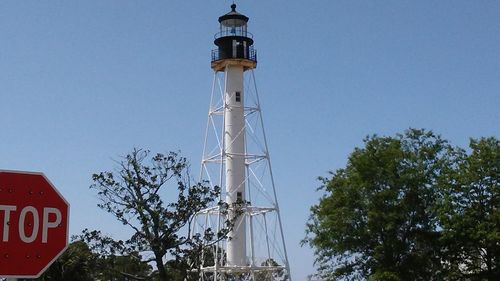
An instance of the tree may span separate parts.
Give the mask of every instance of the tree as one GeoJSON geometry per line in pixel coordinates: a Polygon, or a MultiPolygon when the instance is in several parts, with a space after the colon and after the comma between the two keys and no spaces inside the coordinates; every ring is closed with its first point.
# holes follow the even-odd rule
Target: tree
{"type": "Polygon", "coordinates": [[[153,272],[151,266],[142,260],[142,258],[140,254],[136,252],[133,252],[127,255],[117,256],[113,255],[101,258],[98,273],[98,278],[96,278],[100,280],[119,281],[131,281],[150,280],[151,273],[153,272]]]}
{"type": "Polygon", "coordinates": [[[39,278],[34,280],[47,281],[51,280],[58,281],[91,281],[95,280],[93,275],[94,271],[97,267],[98,262],[97,257],[89,248],[85,242],[79,240],[71,243],[66,250],[39,278]]]}
{"type": "Polygon", "coordinates": [[[103,235],[100,231],[84,229],[81,235],[72,237],[86,244],[95,257],[94,267],[90,270],[95,280],[119,281],[144,280],[149,280],[153,272],[152,267],[145,261],[143,261],[142,256],[137,252],[130,248],[126,247],[125,242],[120,240],[116,241],[113,238],[103,235]]]}
{"type": "MultiPolygon", "coordinates": [[[[143,261],[138,253],[132,253],[128,255],[119,256],[112,254],[103,255],[102,247],[99,251],[96,251],[100,246],[89,244],[80,238],[84,236],[74,237],[75,241],[71,242],[66,251],[38,278],[33,280],[46,281],[92,281],[96,280],[117,281],[152,280],[144,278],[152,272],[152,267],[143,261]]],[[[28,279],[19,279],[23,281],[28,279]]]]}
{"type": "MultiPolygon", "coordinates": [[[[222,238],[227,232],[227,228],[218,233],[207,233],[191,235],[193,215],[219,199],[219,188],[211,189],[203,183],[191,184],[187,160],[173,152],[166,154],[157,154],[151,157],[149,150],[135,149],[118,163],[118,169],[114,172],[102,172],[93,175],[93,183],[90,188],[96,190],[101,202],[98,206],[113,215],[121,222],[133,231],[132,237],[126,241],[117,241],[111,244],[111,248],[122,252],[152,252],[152,258],[144,261],[155,263],[159,280],[163,281],[170,280],[164,260],[166,256],[180,260],[190,255],[189,249],[199,249],[200,245],[204,238],[209,239],[213,237],[222,238]],[[175,197],[168,201],[163,200],[169,195],[175,197]]],[[[99,234],[94,237],[99,240],[99,234]]]]}
{"type": "Polygon", "coordinates": [[[457,166],[451,167],[447,177],[442,180],[443,190],[443,203],[440,210],[440,217],[442,226],[445,263],[447,274],[449,280],[500,280],[500,213],[498,209],[500,205],[500,140],[491,137],[477,140],[471,139],[470,144],[471,153],[467,154],[464,150],[459,150],[457,166]]]}
{"type": "MultiPolygon", "coordinates": [[[[288,277],[282,269],[277,269],[279,270],[265,271],[259,272],[255,274],[255,281],[271,281],[284,280],[288,280],[289,278],[288,277]]],[[[274,259],[270,258],[269,258],[262,262],[260,266],[267,267],[277,268],[279,265],[274,259]]]]}
{"type": "Polygon", "coordinates": [[[412,129],[394,137],[372,136],[365,139],[363,148],[356,148],[350,156],[346,167],[331,173],[331,178],[322,178],[323,185],[320,189],[325,193],[318,203],[311,208],[311,216],[307,224],[307,235],[303,242],[314,247],[320,278],[327,280],[440,280],[442,269],[439,243],[440,235],[436,202],[440,201],[438,180],[445,170],[454,160],[453,148],[444,140],[429,131],[412,129]]]}

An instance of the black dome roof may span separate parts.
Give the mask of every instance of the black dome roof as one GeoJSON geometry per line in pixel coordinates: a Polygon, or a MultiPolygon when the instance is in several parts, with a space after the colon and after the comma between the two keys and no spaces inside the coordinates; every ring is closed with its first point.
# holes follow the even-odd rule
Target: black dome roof
{"type": "Polygon", "coordinates": [[[242,20],[246,22],[248,22],[249,18],[246,16],[237,12],[236,9],[236,4],[232,4],[231,7],[232,10],[228,13],[218,18],[219,23],[221,23],[223,21],[230,19],[237,19],[242,20]]]}

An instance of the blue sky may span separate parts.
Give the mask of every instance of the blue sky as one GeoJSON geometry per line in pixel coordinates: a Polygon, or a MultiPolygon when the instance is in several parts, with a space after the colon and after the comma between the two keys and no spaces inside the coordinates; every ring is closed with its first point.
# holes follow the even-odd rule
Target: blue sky
{"type": "MultiPolygon", "coordinates": [[[[294,1],[237,1],[238,10],[250,17],[249,30],[254,36],[259,62],[256,74],[293,274],[294,280],[304,280],[306,275],[314,272],[312,250],[299,246],[311,205],[319,199],[317,177],[344,166],[348,155],[368,134],[393,135],[410,127],[432,129],[456,145],[467,146],[469,137],[500,136],[500,1],[294,1]]],[[[230,1],[216,0],[194,1],[11,1],[0,1],[0,169],[43,171],[72,204],[70,230],[74,235],[84,228],[97,228],[119,237],[122,227],[97,207],[95,194],[88,189],[93,172],[112,169],[114,160],[138,146],[156,151],[180,150],[190,159],[194,174],[198,171],[211,88],[210,52],[218,26],[217,17],[229,11],[230,1]]]]}

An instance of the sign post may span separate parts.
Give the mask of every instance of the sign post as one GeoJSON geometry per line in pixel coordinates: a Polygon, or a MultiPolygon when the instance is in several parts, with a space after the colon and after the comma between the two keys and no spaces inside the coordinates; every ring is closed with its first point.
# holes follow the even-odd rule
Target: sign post
{"type": "Polygon", "coordinates": [[[0,276],[7,277],[11,280],[18,278],[37,278],[62,254],[68,245],[68,227],[69,205],[44,174],[38,173],[0,170],[0,276]]]}

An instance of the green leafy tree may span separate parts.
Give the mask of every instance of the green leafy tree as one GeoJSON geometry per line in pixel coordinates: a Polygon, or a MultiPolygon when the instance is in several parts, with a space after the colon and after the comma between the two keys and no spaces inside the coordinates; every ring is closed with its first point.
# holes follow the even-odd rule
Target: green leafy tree
{"type": "Polygon", "coordinates": [[[89,247],[93,252],[96,257],[96,264],[93,270],[93,275],[95,280],[118,281],[152,280],[153,270],[146,260],[145,262],[139,253],[126,248],[123,241],[116,241],[109,237],[103,235],[98,231],[92,231],[84,230],[80,238],[88,242],[89,247]]]}
{"type": "MultiPolygon", "coordinates": [[[[202,183],[191,184],[187,160],[173,152],[151,156],[148,150],[135,149],[118,163],[118,168],[113,172],[102,172],[93,175],[93,182],[91,189],[96,190],[101,202],[98,206],[112,215],[118,220],[132,230],[133,234],[127,241],[115,241],[96,232],[92,239],[98,243],[103,242],[109,250],[122,253],[145,252],[151,253],[152,258],[143,260],[146,262],[154,262],[159,281],[171,280],[173,276],[166,271],[170,269],[165,263],[166,258],[177,260],[187,259],[207,241],[221,239],[227,235],[232,222],[225,222],[228,227],[215,234],[210,230],[202,234],[191,235],[193,216],[198,212],[219,200],[219,188],[213,189],[202,183]]],[[[180,262],[175,265],[185,265],[180,262]]]]}
{"type": "Polygon", "coordinates": [[[439,241],[440,237],[436,203],[440,200],[438,180],[453,160],[452,147],[444,140],[430,131],[411,129],[402,134],[392,137],[384,137],[372,136],[365,139],[363,148],[356,148],[349,157],[347,166],[332,173],[330,178],[322,178],[323,185],[320,189],[325,193],[318,203],[311,208],[311,216],[307,224],[307,235],[303,242],[314,247],[319,277],[325,280],[382,280],[386,281],[431,280],[442,280],[440,276],[442,271],[439,241]]]}
{"type": "Polygon", "coordinates": [[[40,277],[34,280],[43,281],[92,281],[96,280],[117,281],[150,280],[152,279],[147,277],[151,274],[152,270],[151,266],[143,261],[138,253],[132,253],[128,255],[103,254],[105,251],[95,245],[89,244],[75,236],[75,240],[69,245],[67,249],[40,277]]]}
{"type": "Polygon", "coordinates": [[[93,275],[98,263],[98,257],[93,253],[85,242],[81,241],[74,241],[69,245],[67,249],[39,278],[34,280],[45,281],[91,281],[95,280],[93,275]]]}
{"type": "Polygon", "coordinates": [[[471,139],[470,144],[471,153],[467,154],[464,150],[458,152],[459,161],[456,166],[451,167],[447,177],[441,182],[444,187],[443,203],[441,207],[441,219],[443,231],[444,256],[448,280],[500,280],[500,214],[499,210],[500,202],[500,140],[491,137],[477,140],[471,139]]]}
{"type": "MultiPolygon", "coordinates": [[[[278,269],[276,270],[262,271],[255,274],[255,281],[271,281],[284,280],[288,280],[288,276],[286,276],[285,271],[282,269],[278,269]]],[[[274,259],[270,258],[271,259],[267,259],[263,262],[261,264],[262,267],[266,267],[275,268],[279,266],[279,265],[274,259]]]]}
{"type": "Polygon", "coordinates": [[[101,258],[101,261],[99,273],[101,280],[118,281],[150,280],[150,276],[153,271],[151,266],[143,260],[140,254],[136,252],[133,252],[127,255],[117,256],[112,255],[107,257],[101,258]]]}

